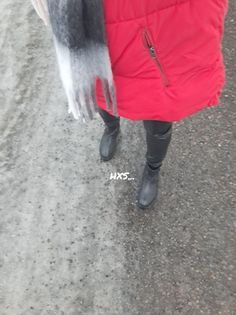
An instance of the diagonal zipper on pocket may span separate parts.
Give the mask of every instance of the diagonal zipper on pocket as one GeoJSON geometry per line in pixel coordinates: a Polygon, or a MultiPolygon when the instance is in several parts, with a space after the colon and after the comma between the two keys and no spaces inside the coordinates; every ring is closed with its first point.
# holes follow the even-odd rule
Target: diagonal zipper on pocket
{"type": "Polygon", "coordinates": [[[162,65],[160,61],[154,46],[152,42],[151,38],[147,29],[145,28],[142,32],[142,37],[145,48],[148,49],[150,55],[152,59],[154,59],[160,71],[164,85],[167,86],[169,86],[169,83],[166,75],[162,65]]]}

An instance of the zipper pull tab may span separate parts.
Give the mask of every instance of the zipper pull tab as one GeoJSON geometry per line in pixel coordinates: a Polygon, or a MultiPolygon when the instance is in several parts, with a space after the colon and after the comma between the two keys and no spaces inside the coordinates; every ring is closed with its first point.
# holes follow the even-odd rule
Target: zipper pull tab
{"type": "Polygon", "coordinates": [[[155,59],[156,57],[155,50],[153,46],[150,46],[149,49],[151,57],[155,59]]]}

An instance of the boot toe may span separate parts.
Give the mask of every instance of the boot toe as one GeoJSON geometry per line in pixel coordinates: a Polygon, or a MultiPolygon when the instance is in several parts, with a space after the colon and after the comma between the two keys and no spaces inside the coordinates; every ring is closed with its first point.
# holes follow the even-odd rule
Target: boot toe
{"type": "Polygon", "coordinates": [[[105,161],[110,160],[114,153],[114,147],[110,145],[110,147],[106,142],[106,145],[102,145],[100,148],[100,155],[101,159],[105,161]]]}
{"type": "Polygon", "coordinates": [[[156,200],[157,194],[157,190],[153,190],[152,192],[148,191],[146,192],[142,192],[138,195],[137,202],[138,207],[143,209],[146,208],[150,207],[154,202],[156,200]]]}

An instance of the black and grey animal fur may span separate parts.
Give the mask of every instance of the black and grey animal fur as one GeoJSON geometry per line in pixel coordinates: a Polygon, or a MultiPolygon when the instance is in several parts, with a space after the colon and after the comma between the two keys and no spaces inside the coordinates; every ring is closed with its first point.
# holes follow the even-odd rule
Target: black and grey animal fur
{"type": "Polygon", "coordinates": [[[84,123],[93,119],[95,113],[99,111],[96,99],[96,78],[100,79],[102,84],[104,95],[108,109],[112,109],[113,115],[117,116],[117,108],[115,88],[108,49],[104,21],[103,0],[47,0],[49,18],[54,40],[61,77],[68,98],[69,106],[69,111],[73,114],[76,119],[81,118],[84,123]]]}

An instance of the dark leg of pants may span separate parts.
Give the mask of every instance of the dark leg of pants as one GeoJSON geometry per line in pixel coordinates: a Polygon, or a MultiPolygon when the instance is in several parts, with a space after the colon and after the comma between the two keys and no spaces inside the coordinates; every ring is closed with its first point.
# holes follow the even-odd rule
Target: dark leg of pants
{"type": "Polygon", "coordinates": [[[170,143],[171,139],[172,131],[172,127],[173,123],[171,122],[167,122],[155,120],[144,120],[143,123],[144,127],[146,131],[146,139],[147,149],[146,154],[145,156],[148,163],[150,165],[154,168],[160,167],[167,153],[168,147],[170,143]]]}
{"type": "Polygon", "coordinates": [[[117,117],[110,114],[106,111],[102,109],[99,106],[98,111],[106,126],[110,129],[116,128],[119,125],[120,121],[120,117],[117,117]]]}

